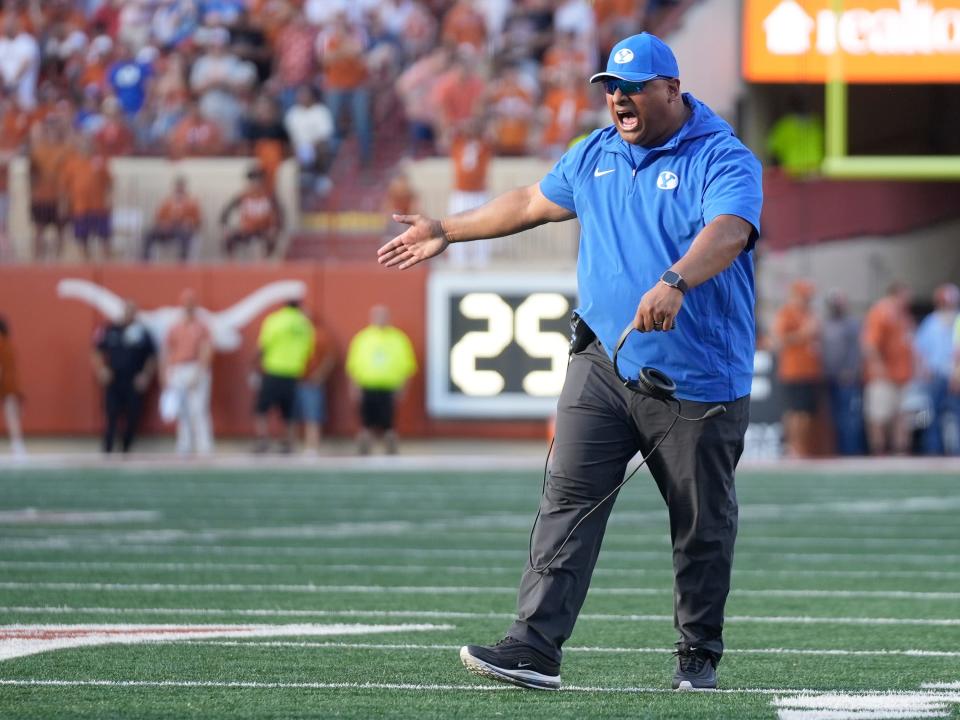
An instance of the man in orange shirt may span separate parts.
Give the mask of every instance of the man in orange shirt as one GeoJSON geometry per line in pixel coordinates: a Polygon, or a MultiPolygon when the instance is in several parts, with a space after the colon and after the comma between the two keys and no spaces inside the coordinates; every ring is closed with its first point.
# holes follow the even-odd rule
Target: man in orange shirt
{"type": "Polygon", "coordinates": [[[192,241],[201,225],[201,214],[199,203],[187,192],[186,178],[179,176],[174,179],[173,191],[163,202],[157,211],[154,226],[146,236],[142,256],[144,260],[149,260],[152,249],[158,243],[176,242],[179,247],[179,259],[186,262],[190,254],[192,241]]]}
{"type": "Polygon", "coordinates": [[[59,257],[62,251],[64,220],[59,207],[61,173],[70,153],[64,125],[58,116],[50,115],[40,123],[36,124],[31,132],[30,162],[31,194],[31,216],[34,227],[34,259],[41,260],[47,255],[45,236],[51,227],[55,232],[55,257],[59,257]]]}
{"type": "Polygon", "coordinates": [[[20,407],[22,395],[19,385],[14,350],[11,343],[9,329],[5,318],[0,317],[0,404],[2,408],[10,441],[12,456],[21,457],[27,453],[24,445],[20,420],[20,407]]]}
{"type": "Polygon", "coordinates": [[[213,436],[210,412],[211,368],[213,356],[213,348],[209,329],[198,316],[197,300],[195,292],[187,288],[180,296],[184,315],[169,331],[165,341],[162,377],[164,393],[174,395],[177,424],[177,453],[182,456],[194,453],[198,455],[209,455],[213,449],[213,436]]]}
{"type": "Polygon", "coordinates": [[[543,101],[543,116],[544,128],[540,143],[547,158],[556,158],[566,151],[569,143],[578,133],[583,124],[583,116],[591,110],[589,100],[577,78],[569,72],[563,72],[557,85],[548,91],[543,101]]]}
{"type": "Polygon", "coordinates": [[[314,455],[318,452],[323,426],[327,419],[326,402],[326,385],[335,364],[335,354],[333,344],[329,335],[315,317],[310,317],[315,333],[313,353],[302,378],[297,384],[294,408],[295,417],[304,425],[304,452],[309,455],[314,455]]]}
{"type": "MultiPolygon", "coordinates": [[[[448,204],[448,214],[460,213],[484,205],[490,198],[487,185],[488,168],[493,155],[492,144],[483,136],[480,120],[470,120],[463,124],[462,128],[453,139],[450,150],[450,155],[454,171],[454,181],[448,204]]],[[[489,260],[491,243],[456,243],[449,248],[449,261],[452,265],[479,267],[485,266],[489,260]]]]}
{"type": "Polygon", "coordinates": [[[324,98],[333,117],[336,129],[333,152],[336,153],[342,138],[340,117],[345,108],[349,107],[353,129],[358,139],[362,164],[366,167],[372,161],[373,139],[373,122],[369,88],[367,87],[368,73],[365,59],[366,47],[364,33],[352,24],[344,11],[338,11],[329,27],[317,38],[317,49],[323,72],[324,98]]]}
{"type": "Polygon", "coordinates": [[[188,104],[185,116],[175,125],[168,141],[169,154],[174,158],[222,155],[224,149],[224,142],[220,128],[216,123],[204,117],[201,113],[198,105],[194,100],[188,104]]]}
{"type": "Polygon", "coordinates": [[[472,119],[478,118],[482,113],[487,87],[485,80],[478,72],[475,59],[461,52],[454,57],[450,69],[437,79],[429,99],[430,104],[435,108],[435,136],[441,148],[448,149],[455,133],[462,124],[472,119]]]}
{"type": "Polygon", "coordinates": [[[518,65],[514,64],[505,66],[500,76],[493,84],[490,96],[490,106],[497,155],[519,156],[527,154],[530,131],[534,113],[535,89],[528,84],[518,65]]]}
{"type": "Polygon", "coordinates": [[[871,454],[878,455],[889,453],[906,454],[910,448],[910,429],[907,417],[902,408],[904,388],[913,376],[914,366],[912,339],[914,324],[909,312],[911,291],[904,283],[894,282],[885,295],[871,307],[864,321],[861,339],[865,365],[864,413],[867,424],[868,443],[871,454]]]}
{"type": "Polygon", "coordinates": [[[773,326],[774,341],[779,349],[779,361],[778,374],[785,392],[784,429],[788,456],[800,458],[809,457],[813,454],[813,429],[817,406],[818,385],[822,375],[819,344],[820,326],[811,309],[814,288],[808,281],[798,280],[792,284],[788,300],[776,315],[773,326]]]}
{"type": "Polygon", "coordinates": [[[97,237],[103,243],[104,255],[109,257],[112,232],[111,228],[112,180],[107,158],[95,152],[90,138],[82,135],[77,138],[75,151],[64,164],[61,182],[69,216],[73,224],[74,238],[79,245],[84,258],[88,257],[91,237],[97,237]]]}
{"type": "Polygon", "coordinates": [[[232,256],[239,245],[246,244],[259,240],[264,243],[266,257],[272,256],[276,248],[284,223],[282,210],[275,196],[268,188],[264,171],[256,166],[247,173],[248,184],[246,188],[231,200],[222,213],[220,220],[224,235],[223,240],[224,248],[228,256],[232,256]],[[238,217],[235,229],[228,230],[231,215],[236,209],[238,217]]]}

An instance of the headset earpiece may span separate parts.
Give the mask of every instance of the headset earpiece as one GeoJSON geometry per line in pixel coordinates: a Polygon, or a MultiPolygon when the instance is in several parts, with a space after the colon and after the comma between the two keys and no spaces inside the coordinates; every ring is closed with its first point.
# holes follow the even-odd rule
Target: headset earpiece
{"type": "Polygon", "coordinates": [[[644,367],[639,371],[638,382],[641,391],[657,400],[665,401],[672,400],[677,388],[676,383],[668,376],[663,372],[655,368],[649,367],[644,367]]]}

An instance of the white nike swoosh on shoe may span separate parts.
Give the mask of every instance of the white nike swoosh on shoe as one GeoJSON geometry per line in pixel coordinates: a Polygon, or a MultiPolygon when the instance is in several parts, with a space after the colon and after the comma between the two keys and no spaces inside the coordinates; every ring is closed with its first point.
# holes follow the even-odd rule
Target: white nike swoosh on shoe
{"type": "Polygon", "coordinates": [[[595,170],[594,177],[601,177],[608,174],[615,172],[615,169],[610,169],[601,171],[598,167],[595,170]]]}

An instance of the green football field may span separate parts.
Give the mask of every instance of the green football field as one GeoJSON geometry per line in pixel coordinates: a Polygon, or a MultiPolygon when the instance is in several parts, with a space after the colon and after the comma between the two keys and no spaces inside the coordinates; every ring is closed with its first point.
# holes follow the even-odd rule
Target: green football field
{"type": "Polygon", "coordinates": [[[677,693],[668,689],[674,665],[670,557],[665,511],[649,477],[638,473],[617,501],[589,597],[563,660],[561,693],[526,691],[475,678],[459,665],[460,644],[496,642],[510,622],[540,487],[538,471],[490,470],[475,461],[459,472],[371,465],[364,469],[249,468],[159,469],[134,464],[96,469],[9,469],[0,471],[0,717],[7,718],[607,718],[780,718],[784,720],[960,717],[960,475],[947,473],[811,472],[740,472],[741,522],[719,692],[677,693]]]}

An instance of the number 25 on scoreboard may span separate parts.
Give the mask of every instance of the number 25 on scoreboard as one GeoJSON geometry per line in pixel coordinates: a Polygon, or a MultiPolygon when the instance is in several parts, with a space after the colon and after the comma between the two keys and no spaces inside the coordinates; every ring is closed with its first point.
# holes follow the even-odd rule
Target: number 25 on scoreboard
{"type": "Polygon", "coordinates": [[[554,397],[559,395],[564,379],[569,345],[566,336],[558,332],[541,330],[541,320],[565,318],[569,314],[570,302],[560,293],[535,293],[528,296],[515,310],[498,294],[478,292],[465,295],[459,303],[459,311],[466,319],[487,321],[487,330],[467,332],[450,350],[450,375],[454,384],[465,394],[473,396],[493,396],[503,392],[506,381],[502,373],[492,369],[478,369],[478,359],[499,357],[514,340],[530,358],[547,358],[551,366],[546,370],[532,370],[523,375],[522,386],[524,392],[535,397],[554,397]]]}

